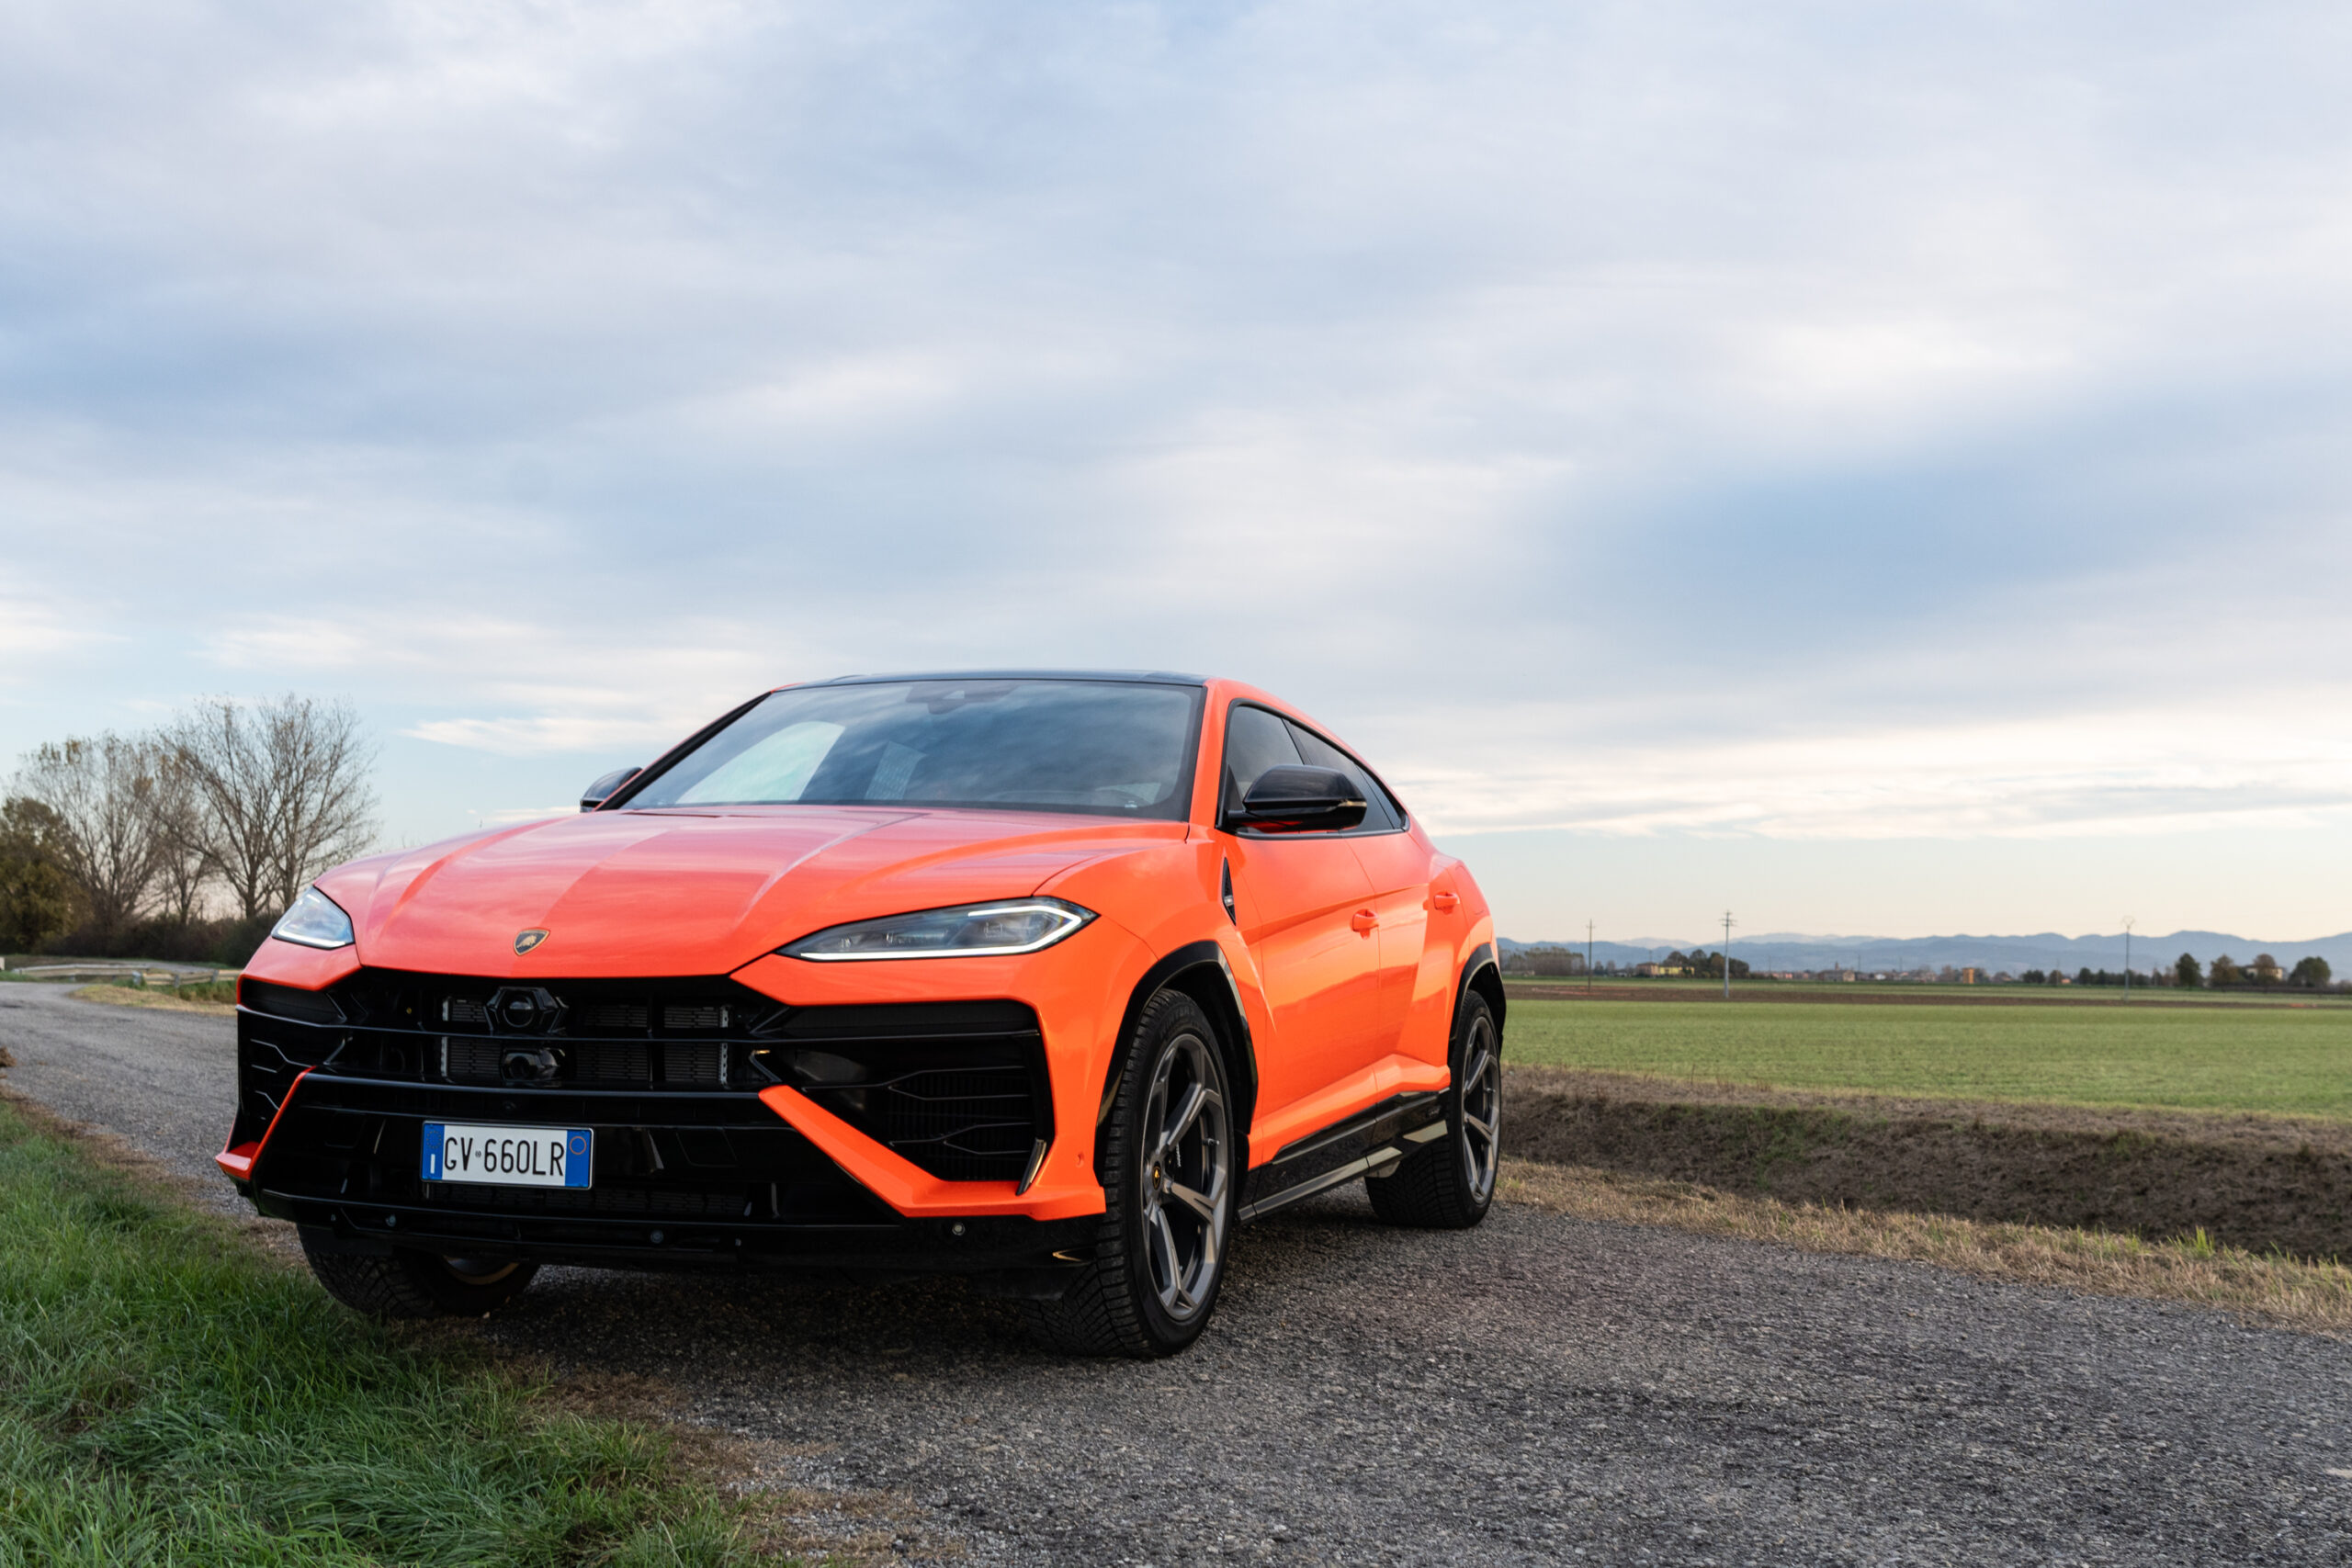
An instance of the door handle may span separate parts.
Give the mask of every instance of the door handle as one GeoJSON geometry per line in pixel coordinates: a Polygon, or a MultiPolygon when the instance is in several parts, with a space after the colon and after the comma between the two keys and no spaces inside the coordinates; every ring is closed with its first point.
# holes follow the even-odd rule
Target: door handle
{"type": "Polygon", "coordinates": [[[1376,911],[1366,908],[1356,912],[1351,918],[1351,929],[1359,934],[1371,934],[1379,924],[1376,911]]]}
{"type": "Polygon", "coordinates": [[[1451,913],[1459,906],[1459,895],[1450,891],[1433,891],[1430,897],[1430,906],[1437,913],[1451,913]]]}

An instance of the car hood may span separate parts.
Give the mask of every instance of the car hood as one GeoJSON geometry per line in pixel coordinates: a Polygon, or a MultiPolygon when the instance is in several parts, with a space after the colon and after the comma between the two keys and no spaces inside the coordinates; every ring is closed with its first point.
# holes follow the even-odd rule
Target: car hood
{"type": "Polygon", "coordinates": [[[726,974],[796,938],[845,921],[976,900],[1021,896],[1080,863],[1183,836],[1184,824],[1114,822],[1037,814],[846,807],[778,807],[720,813],[598,811],[351,863],[317,884],[354,917],[358,961],[370,966],[506,978],[726,974]],[[527,953],[514,951],[520,932],[547,932],[527,953]]]}

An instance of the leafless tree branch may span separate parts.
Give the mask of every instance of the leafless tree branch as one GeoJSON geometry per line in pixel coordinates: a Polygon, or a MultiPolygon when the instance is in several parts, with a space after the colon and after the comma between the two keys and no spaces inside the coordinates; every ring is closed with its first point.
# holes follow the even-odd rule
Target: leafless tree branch
{"type": "Polygon", "coordinates": [[[177,765],[184,768],[201,806],[201,835],[205,856],[247,919],[283,909],[321,872],[364,851],[375,832],[375,799],[368,779],[374,757],[355,713],[345,705],[289,694],[273,703],[246,706],[228,699],[209,699],[173,724],[164,739],[177,765]]]}

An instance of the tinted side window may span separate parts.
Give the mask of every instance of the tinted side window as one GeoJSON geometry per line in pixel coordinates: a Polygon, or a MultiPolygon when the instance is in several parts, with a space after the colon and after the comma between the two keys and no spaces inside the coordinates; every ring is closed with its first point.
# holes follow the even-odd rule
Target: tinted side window
{"type": "Polygon", "coordinates": [[[1392,830],[1403,827],[1401,816],[1386,793],[1354,759],[1307,730],[1295,725],[1286,725],[1302,761],[1307,765],[1337,771],[1350,778],[1362,792],[1368,806],[1362,830],[1392,830]]]}
{"type": "Polygon", "coordinates": [[[1266,709],[1238,705],[1230,709],[1224,757],[1224,798],[1227,807],[1238,805],[1251,784],[1271,767],[1300,764],[1301,758],[1284,721],[1266,709]]]}

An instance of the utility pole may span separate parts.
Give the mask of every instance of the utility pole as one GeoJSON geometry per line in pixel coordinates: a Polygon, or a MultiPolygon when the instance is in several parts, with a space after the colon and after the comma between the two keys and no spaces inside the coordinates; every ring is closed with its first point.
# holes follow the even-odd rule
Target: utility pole
{"type": "Polygon", "coordinates": [[[2132,977],[2131,958],[2131,939],[2135,918],[2126,917],[2123,922],[2125,940],[2125,967],[2123,976],[2123,987],[2122,1000],[2128,1003],[2132,977]]]}
{"type": "Polygon", "coordinates": [[[1724,931],[1724,946],[1721,954],[1724,971],[1724,999],[1728,1001],[1730,998],[1731,963],[1728,948],[1730,933],[1735,922],[1731,912],[1727,908],[1722,919],[1724,931]]]}
{"type": "Polygon", "coordinates": [[[1594,921],[1588,919],[1588,992],[1591,991],[1593,984],[1593,967],[1592,963],[1594,921]]]}

